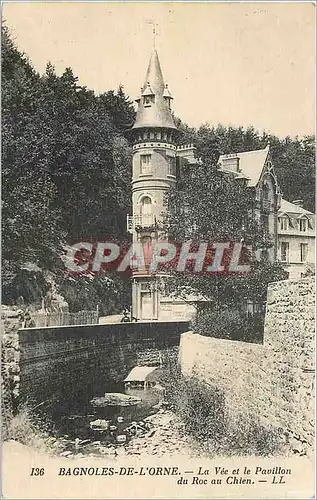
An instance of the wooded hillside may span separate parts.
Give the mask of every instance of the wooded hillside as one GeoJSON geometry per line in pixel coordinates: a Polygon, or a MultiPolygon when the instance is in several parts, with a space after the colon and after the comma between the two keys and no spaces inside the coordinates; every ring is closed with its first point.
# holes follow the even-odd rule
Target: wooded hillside
{"type": "MultiPolygon", "coordinates": [[[[110,235],[118,239],[127,239],[126,226],[126,215],[131,212],[131,178],[132,152],[124,131],[130,128],[135,117],[135,111],[131,101],[121,86],[116,90],[108,90],[99,96],[79,83],[71,68],[67,68],[59,77],[49,62],[43,76],[36,72],[27,56],[20,52],[11,38],[7,28],[2,27],[2,268],[3,300],[4,304],[14,304],[18,301],[28,304],[39,304],[50,288],[45,273],[53,275],[58,288],[69,304],[72,311],[95,308],[98,303],[102,314],[119,312],[130,300],[130,282],[119,275],[75,277],[65,276],[61,258],[64,246],[73,242],[103,239],[110,235]]],[[[203,125],[197,131],[176,119],[183,133],[180,140],[183,144],[194,142],[199,156],[216,162],[220,154],[262,148],[270,140],[274,164],[284,196],[288,200],[303,199],[305,208],[314,211],[315,137],[281,139],[273,135],[261,134],[253,129],[203,125]]]]}

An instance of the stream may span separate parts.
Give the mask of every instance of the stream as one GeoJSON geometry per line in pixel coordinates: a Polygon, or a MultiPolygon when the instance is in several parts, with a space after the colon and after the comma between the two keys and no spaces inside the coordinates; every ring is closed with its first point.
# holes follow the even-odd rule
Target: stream
{"type": "MultiPolygon", "coordinates": [[[[159,410],[162,399],[162,392],[154,387],[145,389],[141,388],[135,389],[125,388],[123,383],[112,385],[104,390],[109,394],[122,394],[135,397],[141,400],[136,404],[131,404],[127,406],[113,405],[96,406],[92,401],[77,405],[76,411],[54,415],[54,424],[57,438],[56,446],[60,455],[69,458],[77,456],[94,456],[102,454],[116,454],[115,450],[127,444],[135,437],[151,435],[151,423],[146,421],[147,417],[155,414],[159,410]]],[[[105,394],[98,394],[101,399],[105,394]]]]}

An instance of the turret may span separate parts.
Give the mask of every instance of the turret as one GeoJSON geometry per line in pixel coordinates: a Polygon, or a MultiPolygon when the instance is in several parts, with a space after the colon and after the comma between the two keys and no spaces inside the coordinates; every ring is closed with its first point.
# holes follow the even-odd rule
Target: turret
{"type": "MultiPolygon", "coordinates": [[[[165,238],[164,228],[162,222],[166,212],[165,201],[165,194],[176,182],[176,139],[178,132],[173,119],[171,108],[172,96],[168,87],[164,82],[163,76],[156,48],[153,48],[145,79],[141,89],[140,95],[136,100],[138,108],[135,122],[130,132],[133,142],[132,207],[134,213],[128,217],[127,230],[133,234],[133,242],[140,242],[145,245],[151,245],[165,238]]],[[[154,277],[146,270],[133,270],[133,279],[132,307],[134,317],[143,320],[157,320],[159,315],[160,294],[158,288],[158,277],[154,277]]]]}
{"type": "Polygon", "coordinates": [[[165,85],[157,51],[154,47],[151,56],[143,86],[141,88],[141,94],[136,100],[138,107],[136,119],[131,131],[133,137],[136,142],[149,138],[147,133],[150,128],[154,135],[150,138],[162,140],[164,133],[169,142],[174,142],[177,133],[177,129],[175,125],[171,110],[171,102],[173,98],[166,83],[165,85]]]}
{"type": "Polygon", "coordinates": [[[134,240],[139,242],[147,229],[147,235],[155,239],[159,238],[160,220],[165,209],[164,202],[164,194],[176,181],[176,139],[178,132],[173,119],[171,108],[171,102],[173,98],[167,84],[165,85],[157,51],[153,48],[144,82],[139,96],[136,100],[138,107],[135,123],[130,131],[133,139],[133,178],[132,182],[133,204],[133,215],[128,217],[128,230],[134,234],[134,240]]]}

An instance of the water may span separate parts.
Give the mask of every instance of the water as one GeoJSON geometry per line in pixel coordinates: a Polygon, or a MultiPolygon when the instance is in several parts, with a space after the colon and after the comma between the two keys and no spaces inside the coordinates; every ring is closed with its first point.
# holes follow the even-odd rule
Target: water
{"type": "MultiPolygon", "coordinates": [[[[55,416],[55,426],[58,436],[66,438],[69,442],[74,444],[76,439],[83,440],[89,442],[100,441],[102,445],[107,445],[118,446],[117,436],[126,436],[126,442],[129,442],[135,435],[134,426],[131,427],[132,422],[140,423],[138,432],[140,432],[140,428],[144,428],[144,433],[147,430],[143,421],[146,417],[155,413],[158,411],[158,404],[162,398],[161,392],[155,388],[141,389],[125,389],[123,384],[111,385],[111,390],[107,387],[104,392],[114,392],[127,394],[141,398],[141,402],[135,405],[125,406],[112,406],[96,407],[90,403],[80,404],[77,400],[77,406],[76,411],[69,411],[63,414],[55,416]],[[98,419],[109,421],[109,426],[115,426],[115,429],[99,430],[91,428],[90,423],[98,419]]],[[[102,396],[105,394],[99,394],[94,397],[102,396]]],[[[73,451],[72,446],[67,448],[73,451]]]]}

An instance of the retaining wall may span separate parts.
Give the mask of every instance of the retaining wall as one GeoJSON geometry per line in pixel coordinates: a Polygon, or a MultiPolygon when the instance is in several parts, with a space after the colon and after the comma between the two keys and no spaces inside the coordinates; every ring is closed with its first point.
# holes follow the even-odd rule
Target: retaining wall
{"type": "Polygon", "coordinates": [[[313,277],[296,281],[283,281],[269,285],[263,345],[251,344],[205,337],[189,332],[181,335],[180,356],[181,367],[184,375],[194,377],[207,384],[215,386],[221,390],[225,396],[227,416],[235,418],[239,415],[256,419],[262,424],[281,428],[288,435],[293,452],[312,454],[314,439],[314,403],[315,365],[314,347],[315,343],[315,282],[313,277]]]}
{"type": "Polygon", "coordinates": [[[14,369],[12,375],[19,379],[15,388],[19,403],[28,400],[32,405],[47,401],[58,406],[60,412],[79,401],[88,401],[94,396],[103,394],[107,388],[114,384],[122,382],[132,368],[137,365],[157,365],[168,361],[169,356],[177,356],[180,334],[188,329],[188,322],[158,322],[156,323],[126,323],[103,325],[94,325],[21,329],[5,336],[5,341],[13,343],[15,351],[14,369]]]}

